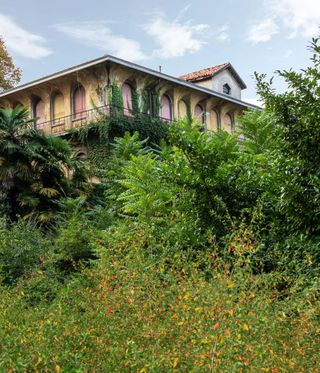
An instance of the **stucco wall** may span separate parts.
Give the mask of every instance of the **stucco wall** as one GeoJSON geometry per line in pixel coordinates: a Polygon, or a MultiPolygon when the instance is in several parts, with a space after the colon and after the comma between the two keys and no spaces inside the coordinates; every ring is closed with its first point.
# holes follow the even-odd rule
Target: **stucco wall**
{"type": "MultiPolygon", "coordinates": [[[[10,95],[0,100],[0,104],[7,107],[14,106],[15,102],[19,101],[32,112],[33,103],[36,96],[44,101],[46,122],[43,127],[44,133],[50,133],[59,134],[79,125],[74,119],[72,115],[72,92],[75,85],[80,84],[84,87],[86,94],[86,109],[95,111],[94,106],[99,106],[108,105],[108,95],[106,91],[107,87],[115,80],[119,86],[126,82],[130,82],[136,88],[138,92],[142,92],[146,87],[151,87],[160,89],[160,95],[165,94],[169,96],[172,104],[173,118],[179,118],[179,102],[183,100],[190,105],[192,115],[194,115],[196,105],[199,104],[204,108],[206,121],[205,126],[209,129],[214,131],[221,128],[231,131],[230,125],[225,125],[226,118],[226,114],[230,114],[232,118],[242,110],[239,105],[214,97],[208,97],[208,95],[192,89],[154,77],[148,74],[137,71],[131,68],[124,67],[115,63],[110,66],[101,65],[46,82],[10,95]],[[52,126],[52,95],[58,91],[64,95],[64,111],[66,118],[61,120],[62,126],[52,126]],[[212,115],[212,109],[217,115],[212,115]]],[[[223,84],[228,83],[232,90],[232,95],[236,94],[240,99],[240,88],[229,72],[225,71],[214,78],[214,81],[201,82],[208,88],[212,88],[212,83],[217,85],[216,90],[222,91],[223,84]]],[[[87,118],[93,118],[90,113],[87,118]]]]}
{"type": "Polygon", "coordinates": [[[228,84],[230,86],[231,90],[231,96],[235,97],[236,98],[241,99],[241,88],[230,72],[229,70],[224,70],[216,75],[212,78],[205,80],[197,82],[196,83],[196,84],[204,87],[218,92],[223,93],[223,86],[224,84],[228,84]]]}
{"type": "Polygon", "coordinates": [[[224,70],[212,78],[212,89],[218,92],[224,93],[223,92],[223,86],[224,84],[228,84],[230,86],[231,90],[231,96],[235,97],[236,98],[241,99],[241,88],[230,72],[229,70],[224,70]]]}

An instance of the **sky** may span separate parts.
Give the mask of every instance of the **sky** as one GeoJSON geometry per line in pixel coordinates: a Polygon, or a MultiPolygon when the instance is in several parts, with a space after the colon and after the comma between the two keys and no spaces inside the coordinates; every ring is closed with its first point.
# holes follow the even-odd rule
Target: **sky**
{"type": "MultiPolygon", "coordinates": [[[[0,32],[16,65],[23,69],[22,83],[29,81],[107,54],[128,60],[156,70],[161,66],[162,72],[177,77],[186,73],[230,61],[248,87],[243,93],[243,99],[253,103],[257,98],[253,75],[255,71],[272,76],[275,70],[301,69],[307,66],[311,55],[307,48],[312,38],[320,34],[320,0],[191,0],[187,1],[175,0],[120,0],[116,1],[98,0],[83,1],[69,0],[0,0],[0,32]]],[[[275,79],[275,88],[281,92],[285,87],[281,80],[275,79]]]]}

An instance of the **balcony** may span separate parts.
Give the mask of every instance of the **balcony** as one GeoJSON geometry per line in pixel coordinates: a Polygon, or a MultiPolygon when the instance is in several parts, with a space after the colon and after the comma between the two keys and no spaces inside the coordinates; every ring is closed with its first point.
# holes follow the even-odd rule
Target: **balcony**
{"type": "MultiPolygon", "coordinates": [[[[44,122],[36,123],[36,129],[43,129],[45,133],[56,135],[60,135],[64,134],[73,129],[77,129],[89,124],[98,122],[103,120],[107,117],[123,117],[134,120],[135,116],[131,111],[121,108],[115,108],[114,106],[107,105],[98,107],[92,109],[61,117],[44,122]]],[[[139,113],[138,116],[149,117],[151,120],[156,118],[168,123],[173,121],[159,116],[156,117],[146,113],[139,113]]]]}

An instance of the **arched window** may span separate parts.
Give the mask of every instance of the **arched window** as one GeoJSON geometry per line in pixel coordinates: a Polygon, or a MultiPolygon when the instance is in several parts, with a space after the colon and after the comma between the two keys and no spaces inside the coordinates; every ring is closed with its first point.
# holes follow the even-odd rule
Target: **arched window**
{"type": "Polygon", "coordinates": [[[171,100],[169,96],[167,95],[162,95],[161,100],[161,117],[166,121],[167,121],[171,122],[173,118],[172,117],[172,109],[171,100]]]}
{"type": "Polygon", "coordinates": [[[210,115],[210,120],[209,127],[208,125],[209,130],[213,131],[217,131],[219,128],[219,119],[218,114],[215,110],[211,110],[210,115]]]}
{"type": "Polygon", "coordinates": [[[228,132],[231,132],[233,128],[233,122],[232,117],[229,113],[225,114],[223,120],[222,129],[223,129],[228,132]]]}
{"type": "Polygon", "coordinates": [[[52,97],[52,99],[51,104],[52,102],[51,114],[53,122],[53,125],[57,125],[61,123],[65,122],[61,119],[65,116],[64,103],[64,97],[62,93],[60,92],[56,92],[52,97]]]}
{"type": "Polygon", "coordinates": [[[73,110],[73,118],[76,119],[80,119],[84,117],[85,116],[86,106],[86,96],[84,87],[80,85],[75,88],[73,92],[72,102],[73,110]]]}
{"type": "Polygon", "coordinates": [[[45,120],[45,105],[41,98],[37,98],[34,102],[34,118],[36,118],[36,126],[38,129],[43,127],[45,120]]]}
{"type": "Polygon", "coordinates": [[[226,94],[230,95],[231,93],[231,88],[228,84],[224,84],[223,87],[223,93],[226,94]]]}
{"type": "Polygon", "coordinates": [[[195,115],[197,119],[198,117],[198,119],[200,123],[200,124],[204,124],[205,122],[204,110],[202,106],[199,104],[198,103],[195,107],[195,115]]]}
{"type": "Polygon", "coordinates": [[[178,108],[179,112],[179,117],[180,119],[184,119],[187,115],[187,105],[185,101],[180,99],[178,108]]]}
{"type": "Polygon", "coordinates": [[[132,102],[132,88],[128,83],[124,83],[123,86],[123,100],[124,114],[127,115],[132,115],[132,107],[133,109],[132,102]]]}

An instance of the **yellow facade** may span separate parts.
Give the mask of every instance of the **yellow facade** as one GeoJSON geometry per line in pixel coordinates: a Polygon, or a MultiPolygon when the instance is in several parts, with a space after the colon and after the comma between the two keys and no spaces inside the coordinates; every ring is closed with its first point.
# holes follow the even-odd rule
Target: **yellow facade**
{"type": "Polygon", "coordinates": [[[235,127],[236,118],[245,109],[245,105],[202,92],[196,88],[188,87],[178,81],[172,82],[152,75],[129,67],[114,63],[92,66],[49,79],[45,81],[40,80],[38,84],[32,84],[8,94],[0,95],[0,106],[10,108],[18,104],[28,107],[34,117],[36,104],[41,100],[44,106],[44,112],[41,118],[41,124],[38,118],[37,125],[48,134],[59,134],[93,121],[97,115],[97,107],[105,108],[109,104],[107,92],[113,81],[120,86],[126,82],[135,88],[138,93],[148,88],[160,90],[160,95],[167,95],[171,101],[173,119],[183,118],[187,113],[187,105],[190,105],[191,113],[194,117],[195,106],[200,105],[205,109],[205,126],[208,130],[215,131],[220,128],[231,132],[235,127]],[[79,119],[73,115],[73,93],[75,88],[80,86],[84,87],[87,113],[79,119]]]}

